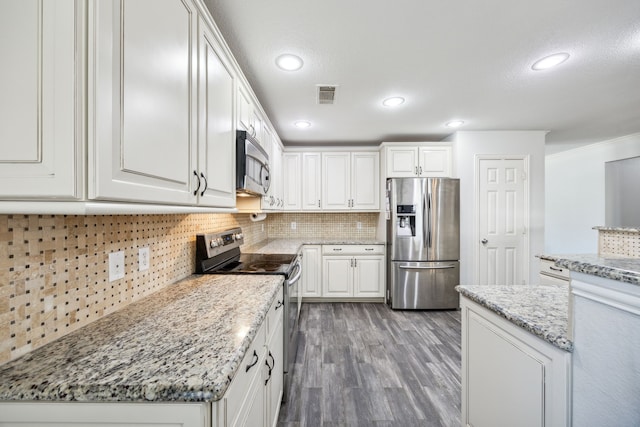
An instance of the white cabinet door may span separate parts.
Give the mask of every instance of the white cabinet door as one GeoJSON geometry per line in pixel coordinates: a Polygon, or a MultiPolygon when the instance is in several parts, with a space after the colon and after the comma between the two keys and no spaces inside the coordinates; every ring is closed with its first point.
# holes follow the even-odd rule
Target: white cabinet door
{"type": "Polygon", "coordinates": [[[138,0],[122,2],[118,9],[111,0],[90,3],[89,42],[94,48],[89,50],[89,131],[90,177],[89,196],[95,199],[142,201],[175,204],[193,204],[196,199],[194,192],[197,181],[194,176],[197,138],[195,114],[197,110],[197,10],[190,0],[138,0]]]}
{"type": "Polygon", "coordinates": [[[221,50],[213,35],[201,20],[200,23],[200,47],[199,116],[198,169],[193,171],[200,181],[200,186],[197,190],[200,205],[223,207],[235,207],[235,169],[233,159],[235,159],[235,138],[233,122],[233,102],[234,80],[230,65],[224,58],[217,53],[221,50]]]}
{"type": "Polygon", "coordinates": [[[68,199],[78,198],[82,196],[78,175],[81,169],[77,166],[82,158],[80,131],[77,129],[76,106],[80,109],[81,89],[78,78],[83,57],[77,57],[76,45],[81,46],[81,41],[75,32],[76,5],[81,4],[72,0],[40,1],[26,1],[15,0],[0,2],[0,26],[3,40],[0,44],[0,55],[2,62],[0,73],[0,196],[4,199],[53,197],[68,199]]]}
{"type": "Polygon", "coordinates": [[[237,127],[241,130],[245,130],[249,132],[249,134],[253,135],[252,123],[251,122],[253,119],[253,111],[251,99],[246,88],[240,84],[238,84],[237,93],[237,127]]]}
{"type": "Polygon", "coordinates": [[[463,297],[461,301],[462,315],[462,424],[478,427],[513,426],[533,427],[548,426],[571,426],[570,395],[571,373],[571,353],[562,350],[506,320],[489,310],[463,297]]]}
{"type": "Polygon", "coordinates": [[[416,177],[418,174],[418,151],[416,147],[404,146],[400,146],[396,147],[386,147],[386,177],[389,178],[416,177]]]}
{"type": "Polygon", "coordinates": [[[423,177],[450,177],[452,174],[452,148],[447,146],[435,146],[431,147],[419,147],[419,175],[423,177]]]}
{"type": "Polygon", "coordinates": [[[322,297],[322,247],[319,245],[304,245],[302,251],[303,255],[302,262],[302,276],[301,281],[302,297],[322,297]]]}
{"type": "Polygon", "coordinates": [[[322,153],[322,208],[326,210],[342,210],[349,209],[351,205],[351,191],[350,187],[351,179],[351,157],[350,153],[322,153]]]}
{"type": "Polygon", "coordinates": [[[351,209],[370,210],[376,210],[380,208],[380,192],[379,188],[380,182],[380,165],[378,152],[353,152],[351,156],[351,209]]]}
{"type": "Polygon", "coordinates": [[[321,208],[322,166],[322,157],[320,153],[302,153],[302,210],[320,210],[321,208]]]}
{"type": "Polygon", "coordinates": [[[283,156],[283,188],[284,210],[289,211],[301,210],[302,205],[301,200],[302,179],[301,168],[302,157],[301,153],[285,153],[283,156]]]}
{"type": "Polygon", "coordinates": [[[365,257],[358,257],[354,258],[354,297],[384,297],[384,256],[369,256],[365,257]]]}
{"type": "Polygon", "coordinates": [[[284,341],[283,316],[280,315],[275,326],[275,330],[267,346],[267,356],[266,361],[271,365],[271,372],[266,385],[267,389],[266,402],[267,400],[265,426],[272,427],[276,427],[278,423],[278,416],[283,394],[284,378],[284,341]]]}
{"type": "Polygon", "coordinates": [[[326,298],[345,297],[351,297],[353,294],[353,269],[352,264],[353,260],[351,257],[339,256],[323,256],[323,269],[322,273],[323,291],[322,296],[326,298]]]}

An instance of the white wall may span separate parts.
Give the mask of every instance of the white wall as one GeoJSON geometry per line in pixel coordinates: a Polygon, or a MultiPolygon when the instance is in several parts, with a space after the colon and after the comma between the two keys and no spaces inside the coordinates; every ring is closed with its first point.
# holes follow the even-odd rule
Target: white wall
{"type": "Polygon", "coordinates": [[[477,236],[474,235],[477,216],[474,193],[476,173],[475,168],[475,156],[496,154],[529,155],[530,233],[530,244],[529,251],[530,259],[529,284],[537,284],[539,268],[539,260],[534,256],[543,252],[544,240],[544,220],[545,158],[545,131],[458,131],[449,139],[454,145],[455,168],[460,179],[461,191],[461,231],[461,284],[471,285],[475,284],[477,275],[477,262],[474,258],[474,251],[477,244],[477,236]]]}
{"type": "Polygon", "coordinates": [[[547,156],[546,161],[546,187],[545,206],[546,223],[544,253],[552,254],[597,253],[597,233],[592,227],[605,225],[605,162],[640,156],[640,133],[626,136],[547,156]]]}

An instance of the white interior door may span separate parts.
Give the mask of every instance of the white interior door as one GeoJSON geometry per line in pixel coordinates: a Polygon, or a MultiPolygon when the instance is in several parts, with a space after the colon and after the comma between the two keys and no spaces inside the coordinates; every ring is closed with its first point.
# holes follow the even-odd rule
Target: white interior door
{"type": "Polygon", "coordinates": [[[519,157],[487,158],[478,157],[477,161],[478,185],[477,203],[478,221],[478,234],[477,253],[479,276],[479,283],[483,285],[510,285],[525,284],[528,276],[528,193],[526,183],[528,159],[524,156],[519,157]]]}

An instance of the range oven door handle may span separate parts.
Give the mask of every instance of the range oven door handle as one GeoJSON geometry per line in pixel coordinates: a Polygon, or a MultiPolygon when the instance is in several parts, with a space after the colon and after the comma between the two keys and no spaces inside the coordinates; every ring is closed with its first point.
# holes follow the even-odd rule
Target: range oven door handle
{"type": "Polygon", "coordinates": [[[287,281],[288,286],[292,285],[297,282],[300,278],[302,273],[302,269],[300,263],[297,263],[294,268],[295,274],[293,274],[291,278],[287,281]]]}

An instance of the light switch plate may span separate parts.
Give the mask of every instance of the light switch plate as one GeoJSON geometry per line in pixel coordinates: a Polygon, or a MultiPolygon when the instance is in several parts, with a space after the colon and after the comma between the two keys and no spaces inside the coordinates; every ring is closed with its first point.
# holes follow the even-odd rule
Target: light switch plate
{"type": "Polygon", "coordinates": [[[296,222],[291,222],[291,230],[296,230],[297,226],[296,222]]]}
{"type": "Polygon", "coordinates": [[[120,251],[109,254],[109,280],[110,282],[124,278],[125,274],[125,262],[124,251],[120,251]]]}
{"type": "Polygon", "coordinates": [[[139,248],[139,256],[138,263],[139,271],[144,271],[149,269],[150,261],[150,251],[149,247],[142,247],[144,248],[139,248]]]}

